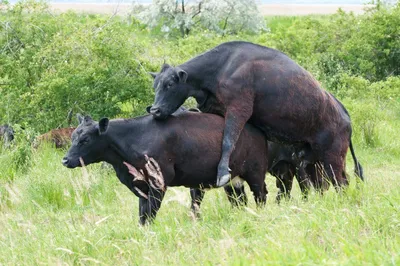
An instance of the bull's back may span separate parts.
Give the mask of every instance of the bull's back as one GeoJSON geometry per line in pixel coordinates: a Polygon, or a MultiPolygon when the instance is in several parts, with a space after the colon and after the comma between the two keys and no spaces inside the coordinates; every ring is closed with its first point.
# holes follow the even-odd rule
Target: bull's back
{"type": "Polygon", "coordinates": [[[316,130],[326,127],[326,120],[331,119],[341,122],[342,116],[333,98],[325,91],[311,74],[283,53],[277,50],[246,42],[232,42],[225,45],[231,49],[231,53],[220,73],[218,78],[219,82],[226,85],[219,89],[230,90],[235,86],[242,86],[246,89],[254,91],[254,102],[253,113],[250,122],[263,130],[269,139],[277,141],[300,142],[306,141],[308,137],[317,134],[316,130]]]}

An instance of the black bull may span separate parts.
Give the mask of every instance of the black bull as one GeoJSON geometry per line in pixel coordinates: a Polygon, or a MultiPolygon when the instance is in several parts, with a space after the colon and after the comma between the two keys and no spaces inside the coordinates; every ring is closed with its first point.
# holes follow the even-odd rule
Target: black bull
{"type": "MultiPolygon", "coordinates": [[[[178,115],[172,116],[164,121],[155,120],[151,115],[130,119],[122,119],[110,120],[104,118],[97,122],[88,117],[79,116],[80,124],[72,134],[72,144],[62,163],[69,168],[73,168],[98,162],[105,161],[113,166],[120,181],[139,197],[139,211],[140,221],[143,225],[149,218],[154,218],[161,204],[167,186],[184,186],[194,188],[210,188],[214,186],[218,162],[221,155],[221,150],[224,119],[218,115],[190,112],[182,112],[178,115]]],[[[231,160],[232,174],[241,178],[232,181],[241,183],[246,181],[254,195],[256,203],[261,206],[265,204],[267,192],[264,181],[268,165],[267,151],[268,147],[267,142],[261,131],[250,125],[246,125],[237,144],[231,160]]],[[[200,204],[203,193],[192,194],[192,209],[196,210],[196,205],[200,204]]],[[[243,191],[243,186],[239,185],[238,190],[233,186],[230,195],[243,191]]]]}
{"type": "Polygon", "coordinates": [[[310,148],[316,161],[321,162],[325,173],[336,188],[349,185],[344,171],[346,154],[350,146],[355,164],[355,173],[363,179],[361,166],[355,156],[351,140],[352,129],[349,115],[341,103],[329,93],[322,89],[319,83],[305,70],[283,53],[273,49],[246,42],[226,42],[174,68],[164,63],[160,73],[152,73],[154,78],[155,100],[150,112],[156,119],[164,119],[182,105],[187,98],[192,96],[197,99],[199,109],[203,112],[214,113],[225,117],[222,146],[222,154],[217,170],[217,186],[221,186],[227,183],[230,178],[229,168],[230,158],[244,125],[248,122],[262,130],[269,141],[293,144],[301,150],[304,145],[310,148]]]}

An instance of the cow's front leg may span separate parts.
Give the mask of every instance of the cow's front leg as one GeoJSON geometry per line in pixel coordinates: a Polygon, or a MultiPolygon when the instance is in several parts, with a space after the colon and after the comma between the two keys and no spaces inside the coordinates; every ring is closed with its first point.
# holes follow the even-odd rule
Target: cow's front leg
{"type": "Polygon", "coordinates": [[[162,201],[165,194],[165,190],[153,189],[155,188],[150,187],[149,192],[147,196],[147,200],[146,198],[139,198],[139,221],[141,225],[145,225],[147,223],[151,223],[155,218],[159,209],[161,206],[162,201]]]}
{"type": "Polygon", "coordinates": [[[205,192],[204,190],[196,188],[192,188],[190,189],[191,201],[191,210],[194,217],[195,218],[200,218],[200,206],[204,196],[205,192]]]}
{"type": "Polygon", "coordinates": [[[239,137],[244,126],[251,116],[253,108],[252,107],[252,102],[244,101],[236,104],[232,104],[232,107],[228,107],[226,112],[225,119],[225,125],[223,137],[222,148],[222,155],[218,167],[217,182],[216,184],[218,188],[225,185],[230,181],[231,176],[229,172],[229,167],[230,157],[235,147],[237,141],[239,137]]]}

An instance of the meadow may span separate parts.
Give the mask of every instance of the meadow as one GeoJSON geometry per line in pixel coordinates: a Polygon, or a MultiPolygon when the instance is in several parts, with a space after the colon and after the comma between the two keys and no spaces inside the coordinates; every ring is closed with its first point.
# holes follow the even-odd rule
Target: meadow
{"type": "Polygon", "coordinates": [[[68,12],[55,15],[37,1],[0,11],[0,123],[12,123],[16,132],[15,144],[0,149],[0,265],[60,265],[69,264],[96,265],[306,265],[400,265],[400,259],[400,37],[400,3],[392,8],[380,8],[358,16],[340,11],[330,16],[265,17],[268,30],[257,35],[243,33],[221,36],[201,28],[184,38],[171,35],[167,37],[158,29],[149,30],[133,18],[68,12]],[[208,191],[201,207],[201,218],[194,221],[189,210],[189,188],[169,188],[154,224],[143,227],[138,225],[138,200],[116,177],[113,170],[98,164],[71,170],[62,166],[61,160],[66,151],[54,149],[49,143],[33,150],[31,143],[35,136],[57,126],[77,125],[75,121],[67,122],[67,114],[80,112],[93,115],[95,119],[102,117],[129,117],[144,114],[144,107],[152,102],[151,78],[146,72],[158,70],[164,60],[172,64],[178,64],[222,42],[237,39],[252,41],[284,51],[313,74],[325,88],[337,96],[348,109],[353,121],[353,139],[357,157],[363,166],[366,179],[362,184],[352,175],[354,167],[350,154],[347,159],[347,171],[351,177],[349,189],[337,194],[332,188],[322,196],[312,193],[307,201],[302,200],[298,187],[294,186],[291,200],[275,203],[275,179],[267,174],[268,200],[264,209],[257,209],[248,189],[249,206],[232,209],[222,189],[208,191]]]}

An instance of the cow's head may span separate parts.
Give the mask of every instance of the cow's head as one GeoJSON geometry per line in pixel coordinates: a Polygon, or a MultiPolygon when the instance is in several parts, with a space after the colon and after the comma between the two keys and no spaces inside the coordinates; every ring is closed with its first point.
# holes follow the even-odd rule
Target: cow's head
{"type": "Polygon", "coordinates": [[[103,161],[104,151],[107,145],[105,138],[106,132],[108,128],[109,120],[108,118],[102,118],[99,122],[95,122],[89,115],[84,117],[79,114],[76,116],[78,117],[79,125],[72,134],[72,142],[71,146],[66,155],[62,160],[63,165],[69,168],[73,168],[82,166],[81,159],[85,165],[93,163],[103,161]]]}
{"type": "Polygon", "coordinates": [[[153,86],[155,90],[155,100],[153,106],[148,110],[155,118],[160,119],[164,119],[170,115],[178,109],[184,102],[189,96],[189,86],[186,81],[188,74],[182,69],[178,67],[173,67],[167,64],[164,64],[161,69],[160,73],[149,73],[153,76],[154,80],[153,86]]]}

